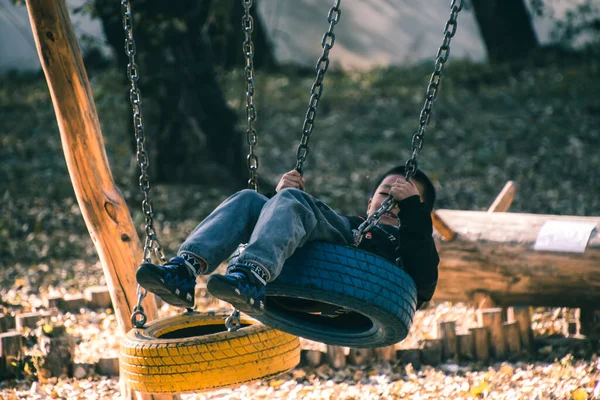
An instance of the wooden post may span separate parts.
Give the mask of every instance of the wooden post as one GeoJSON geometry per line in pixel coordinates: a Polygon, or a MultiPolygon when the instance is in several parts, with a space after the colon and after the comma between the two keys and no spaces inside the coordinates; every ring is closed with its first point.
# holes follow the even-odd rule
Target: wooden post
{"type": "Polygon", "coordinates": [[[364,365],[368,364],[372,362],[374,358],[374,353],[373,349],[367,349],[351,348],[347,358],[350,364],[355,365],[364,365]]]}
{"type": "Polygon", "coordinates": [[[476,327],[468,329],[473,335],[475,354],[476,359],[480,361],[485,361],[489,360],[490,356],[489,345],[489,330],[484,326],[480,327],[476,327]]]}
{"type": "Polygon", "coordinates": [[[514,199],[518,186],[514,181],[508,181],[505,185],[500,193],[494,201],[488,210],[488,212],[505,212],[508,210],[514,199]]]}
{"type": "Polygon", "coordinates": [[[397,360],[397,354],[396,347],[395,345],[391,345],[389,346],[383,347],[375,349],[376,359],[380,361],[388,361],[392,362],[397,360]]]}
{"type": "Polygon", "coordinates": [[[415,369],[419,369],[421,366],[421,353],[420,349],[403,349],[397,351],[397,359],[399,363],[404,364],[412,364],[415,369]]]}
{"type": "Polygon", "coordinates": [[[456,321],[447,321],[439,323],[439,331],[441,335],[442,345],[442,356],[444,360],[448,360],[448,359],[457,361],[458,349],[457,345],[456,326],[456,321]]]}
{"type": "Polygon", "coordinates": [[[447,241],[451,241],[455,238],[456,234],[448,225],[439,215],[434,209],[431,213],[431,216],[434,229],[439,233],[443,240],[447,241]]]}
{"type": "Polygon", "coordinates": [[[477,311],[478,324],[487,327],[490,333],[490,341],[493,355],[500,360],[506,356],[506,343],[503,330],[502,309],[500,308],[492,308],[490,309],[482,309],[477,311]]]}
{"type": "Polygon", "coordinates": [[[320,365],[322,361],[322,352],[317,350],[301,350],[301,355],[307,365],[312,367],[316,367],[320,365]]]}
{"type": "Polygon", "coordinates": [[[521,306],[519,307],[510,307],[508,310],[508,322],[512,322],[514,321],[518,323],[521,342],[522,348],[531,354],[534,350],[534,343],[533,332],[531,328],[531,319],[529,309],[529,307],[525,306],[521,306]]]}
{"type": "MultiPolygon", "coordinates": [[[[142,259],[141,245],[124,198],[115,184],[109,167],[97,114],[87,74],[64,0],[47,1],[41,0],[27,0],[26,4],[39,57],[49,88],[61,136],[65,158],[78,203],[100,259],[120,328],[125,332],[132,328],[130,317],[133,308],[137,303],[135,269],[142,259]]],[[[152,321],[158,317],[154,296],[146,296],[143,305],[147,318],[152,321]]],[[[138,398],[153,399],[179,398],[179,396],[146,395],[138,394],[138,398]]],[[[132,395],[123,393],[124,397],[132,395]]]]}
{"type": "Polygon", "coordinates": [[[16,326],[16,323],[15,316],[11,314],[0,314],[0,333],[9,332],[7,331],[15,330],[16,326]]]}
{"type": "Polygon", "coordinates": [[[511,355],[519,355],[522,350],[520,332],[519,326],[518,322],[514,321],[512,322],[508,322],[503,324],[503,329],[506,340],[508,351],[511,355]]]}
{"type": "Polygon", "coordinates": [[[442,359],[442,343],[441,339],[427,339],[422,341],[421,348],[421,361],[426,365],[430,365],[434,366],[440,364],[442,359]]]}
{"type": "Polygon", "coordinates": [[[327,345],[327,349],[326,356],[328,364],[333,368],[338,369],[344,368],[346,365],[346,357],[344,347],[338,346],[327,345]]]}
{"type": "Polygon", "coordinates": [[[0,378],[13,377],[15,369],[12,364],[16,360],[17,360],[22,350],[23,344],[23,339],[21,334],[17,330],[4,333],[0,333],[0,378]]]}
{"type": "Polygon", "coordinates": [[[596,339],[600,338],[600,309],[591,307],[581,307],[580,314],[580,327],[581,333],[587,337],[592,339],[596,339]]]}
{"type": "Polygon", "coordinates": [[[475,349],[474,336],[472,332],[468,334],[463,334],[457,335],[458,358],[462,361],[470,361],[475,360],[475,349]]]}

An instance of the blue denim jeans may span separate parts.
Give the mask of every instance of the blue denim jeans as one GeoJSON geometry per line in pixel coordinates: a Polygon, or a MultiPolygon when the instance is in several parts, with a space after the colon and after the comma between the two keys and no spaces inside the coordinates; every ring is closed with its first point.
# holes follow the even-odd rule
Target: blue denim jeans
{"type": "Polygon", "coordinates": [[[205,273],[211,273],[241,245],[247,243],[247,247],[236,258],[236,262],[251,264],[261,268],[267,275],[267,282],[275,280],[280,273],[286,259],[292,255],[296,249],[309,241],[323,241],[345,245],[352,243],[352,233],[348,219],[335,212],[324,203],[299,189],[288,188],[279,192],[270,199],[252,190],[246,189],[234,194],[222,203],[192,231],[181,246],[179,252],[189,252],[206,261],[208,267],[205,273]]]}

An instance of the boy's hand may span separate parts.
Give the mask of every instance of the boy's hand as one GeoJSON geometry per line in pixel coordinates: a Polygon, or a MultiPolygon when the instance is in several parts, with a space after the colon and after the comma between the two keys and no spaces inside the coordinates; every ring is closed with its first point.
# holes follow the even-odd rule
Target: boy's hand
{"type": "Polygon", "coordinates": [[[294,169],[284,174],[277,185],[276,190],[278,192],[286,188],[296,188],[304,191],[304,182],[306,181],[297,170],[294,169]]]}
{"type": "Polygon", "coordinates": [[[419,194],[418,190],[414,183],[405,179],[398,179],[393,183],[389,194],[393,196],[394,200],[399,201],[403,200],[409,197],[416,195],[418,196],[419,194]]]}

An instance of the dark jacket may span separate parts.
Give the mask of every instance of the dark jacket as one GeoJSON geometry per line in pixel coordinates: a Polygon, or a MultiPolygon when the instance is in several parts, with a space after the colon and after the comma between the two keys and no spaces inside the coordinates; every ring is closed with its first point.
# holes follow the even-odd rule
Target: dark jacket
{"type": "MultiPolygon", "coordinates": [[[[412,196],[399,202],[400,213],[399,218],[399,227],[381,224],[374,226],[364,237],[359,248],[382,257],[400,266],[413,278],[417,288],[417,308],[432,298],[437,284],[439,258],[432,235],[433,231],[430,213],[417,196],[412,196]]],[[[352,229],[357,229],[366,217],[347,216],[352,229]]]]}

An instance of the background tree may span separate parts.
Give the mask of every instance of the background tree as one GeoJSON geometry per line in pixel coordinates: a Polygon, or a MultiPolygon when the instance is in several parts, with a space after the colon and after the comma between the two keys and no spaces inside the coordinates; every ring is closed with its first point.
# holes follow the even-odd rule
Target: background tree
{"type": "Polygon", "coordinates": [[[488,54],[489,61],[493,63],[515,61],[523,58],[539,47],[538,39],[535,33],[529,13],[523,0],[471,0],[480,32],[488,54]]]}
{"type": "MultiPolygon", "coordinates": [[[[242,41],[234,31],[241,30],[242,7],[233,6],[236,1],[221,2],[208,0],[196,1],[177,0],[166,2],[155,0],[137,0],[134,5],[134,30],[137,52],[136,58],[142,78],[140,84],[143,98],[149,105],[144,108],[149,135],[153,138],[147,142],[151,159],[150,170],[153,182],[184,183],[189,182],[215,184],[231,183],[236,188],[245,187],[248,177],[245,156],[245,133],[236,129],[237,114],[227,106],[217,80],[215,65],[242,68],[242,41]],[[240,55],[239,62],[234,55],[237,51],[240,55]]],[[[108,43],[114,50],[119,65],[128,65],[123,49],[124,39],[119,2],[111,0],[94,0],[95,11],[101,20],[108,43]]],[[[275,64],[258,16],[254,10],[255,28],[255,47],[257,54],[267,53],[256,60],[257,67],[275,64]]]]}

